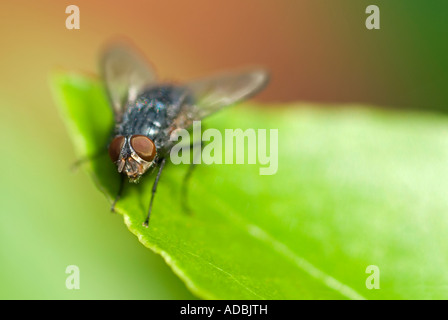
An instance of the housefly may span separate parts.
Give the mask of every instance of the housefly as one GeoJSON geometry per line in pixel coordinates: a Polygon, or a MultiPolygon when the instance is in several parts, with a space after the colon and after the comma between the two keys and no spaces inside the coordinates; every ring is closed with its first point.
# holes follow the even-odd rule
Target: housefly
{"type": "Polygon", "coordinates": [[[100,67],[102,76],[115,117],[115,124],[114,133],[108,148],[109,155],[122,177],[118,193],[111,210],[122,194],[124,181],[126,176],[130,182],[135,183],[147,172],[153,172],[158,169],[154,182],[147,215],[143,225],[147,227],[158,182],[174,142],[170,140],[170,136],[178,129],[188,129],[194,121],[200,120],[225,107],[251,97],[265,86],[268,80],[268,73],[261,69],[254,69],[242,71],[224,73],[183,84],[163,83],[157,81],[156,74],[144,57],[129,46],[120,44],[109,47],[103,53],[100,60],[100,67]]]}

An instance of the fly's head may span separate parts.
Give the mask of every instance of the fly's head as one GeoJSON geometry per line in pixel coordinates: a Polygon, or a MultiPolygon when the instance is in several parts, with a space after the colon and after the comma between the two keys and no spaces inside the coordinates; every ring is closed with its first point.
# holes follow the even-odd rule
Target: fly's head
{"type": "Polygon", "coordinates": [[[136,183],[143,174],[153,165],[156,154],[156,148],[154,142],[144,135],[133,135],[129,136],[117,136],[114,138],[109,146],[109,154],[111,159],[117,166],[119,173],[125,173],[128,177],[130,181],[136,183]]]}

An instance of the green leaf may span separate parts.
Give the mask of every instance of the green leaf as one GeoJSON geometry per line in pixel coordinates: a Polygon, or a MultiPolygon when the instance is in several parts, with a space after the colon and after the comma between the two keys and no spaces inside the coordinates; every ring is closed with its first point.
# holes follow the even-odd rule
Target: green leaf
{"type": "MultiPolygon", "coordinates": [[[[203,125],[220,130],[242,128],[279,129],[278,173],[270,176],[259,176],[260,165],[199,165],[190,180],[189,200],[194,212],[190,217],[181,210],[180,186],[188,165],[168,164],[161,177],[155,200],[149,228],[142,227],[148,206],[153,177],[145,176],[139,185],[126,185],[124,194],[117,207],[130,231],[135,234],[143,245],[160,254],[193,293],[202,298],[215,299],[401,299],[448,298],[447,254],[448,250],[448,198],[445,191],[448,179],[448,144],[447,119],[431,115],[390,112],[358,108],[319,109],[296,104],[276,108],[237,106],[224,110],[207,120],[203,125]],[[367,289],[366,281],[370,274],[365,271],[370,264],[380,269],[380,289],[367,289]]],[[[53,79],[55,94],[80,157],[104,150],[104,156],[94,159],[85,166],[107,198],[112,201],[117,192],[119,179],[117,171],[106,155],[106,145],[113,123],[113,118],[102,88],[97,80],[78,75],[58,74],[53,79]]]]}

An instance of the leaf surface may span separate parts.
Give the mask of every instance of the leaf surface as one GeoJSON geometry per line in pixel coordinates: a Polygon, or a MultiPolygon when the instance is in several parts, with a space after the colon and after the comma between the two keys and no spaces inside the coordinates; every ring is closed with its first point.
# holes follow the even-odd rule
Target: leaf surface
{"type": "MultiPolygon", "coordinates": [[[[145,176],[138,185],[127,184],[122,198],[115,209],[123,215],[126,224],[143,245],[160,254],[193,293],[203,299],[401,299],[448,298],[447,256],[448,198],[445,191],[448,178],[448,123],[446,119],[427,114],[389,112],[353,107],[334,110],[311,108],[298,103],[267,108],[253,105],[237,106],[222,111],[203,122],[209,128],[217,128],[224,135],[225,129],[278,129],[278,172],[274,175],[259,175],[260,164],[199,165],[190,180],[189,201],[194,214],[188,215],[182,210],[180,193],[182,180],[188,166],[168,164],[161,176],[148,229],[142,226],[149,202],[154,176],[145,176]],[[366,283],[370,274],[365,271],[370,264],[380,269],[380,289],[367,290],[366,283]]],[[[118,191],[119,177],[116,169],[107,156],[107,144],[113,123],[113,116],[100,83],[95,79],[73,74],[58,74],[53,79],[54,92],[79,156],[91,155],[103,150],[104,155],[96,158],[85,166],[101,191],[112,201],[118,191]]]]}

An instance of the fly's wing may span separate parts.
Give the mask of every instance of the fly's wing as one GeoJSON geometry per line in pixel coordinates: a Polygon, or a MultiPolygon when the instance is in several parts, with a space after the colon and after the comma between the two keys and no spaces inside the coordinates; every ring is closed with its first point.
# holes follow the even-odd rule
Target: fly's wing
{"type": "Polygon", "coordinates": [[[192,102],[186,105],[179,115],[184,121],[178,121],[178,128],[185,128],[191,125],[193,121],[200,120],[204,118],[226,106],[231,105],[251,97],[263,89],[266,85],[269,79],[267,71],[260,69],[253,69],[243,71],[219,74],[219,75],[195,81],[185,85],[185,86],[192,98],[192,102]]]}
{"type": "Polygon", "coordinates": [[[145,88],[156,83],[156,74],[144,57],[136,51],[132,50],[129,46],[118,44],[109,47],[104,51],[100,59],[100,66],[101,72],[106,88],[109,99],[114,111],[116,120],[120,120],[125,107],[128,102],[135,100],[139,93],[145,88]]]}

